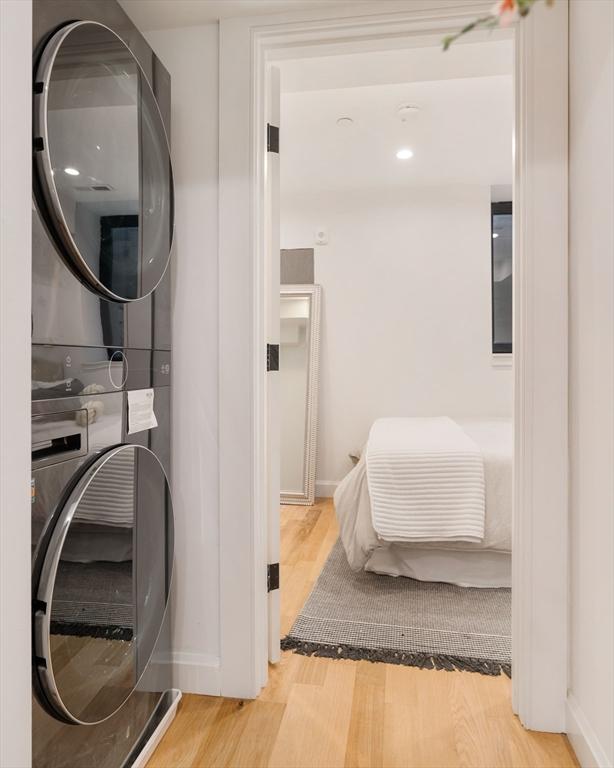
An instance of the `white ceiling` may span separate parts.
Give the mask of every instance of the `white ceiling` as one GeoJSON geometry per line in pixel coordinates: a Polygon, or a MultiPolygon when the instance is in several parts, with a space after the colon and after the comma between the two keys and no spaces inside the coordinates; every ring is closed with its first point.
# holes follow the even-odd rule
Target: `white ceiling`
{"type": "Polygon", "coordinates": [[[510,185],[512,177],[513,91],[511,75],[486,76],[290,93],[283,94],[281,121],[281,156],[282,194],[299,195],[309,192],[379,190],[402,186],[428,186],[448,184],[510,185]],[[420,111],[403,124],[396,114],[401,103],[418,104],[420,111]],[[403,162],[396,158],[396,150],[407,146],[415,152],[412,159],[403,162]],[[352,126],[341,128],[336,123],[338,118],[347,116],[355,120],[352,126]]]}
{"type": "Polygon", "coordinates": [[[510,38],[485,42],[467,42],[453,46],[445,54],[439,45],[429,45],[286,60],[279,62],[282,92],[291,92],[348,88],[365,86],[510,74],[513,69],[513,43],[510,38]]]}
{"type": "Polygon", "coordinates": [[[291,11],[316,10],[323,7],[336,9],[347,8],[371,1],[372,0],[118,0],[140,31],[144,31],[193,26],[212,22],[222,18],[280,13],[291,11]]]}

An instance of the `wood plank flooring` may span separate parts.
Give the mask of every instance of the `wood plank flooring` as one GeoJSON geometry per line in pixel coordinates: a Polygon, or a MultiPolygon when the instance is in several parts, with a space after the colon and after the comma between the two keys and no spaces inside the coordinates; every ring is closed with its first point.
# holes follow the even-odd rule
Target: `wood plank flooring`
{"type": "MultiPolygon", "coordinates": [[[[285,652],[279,665],[271,666],[268,685],[254,702],[189,695],[183,697],[177,717],[148,764],[148,768],[566,768],[578,765],[565,736],[526,731],[512,714],[510,704],[510,681],[504,676],[493,678],[471,673],[438,671],[365,662],[308,658],[285,652]]],[[[281,564],[282,632],[286,634],[309,593],[337,537],[338,530],[331,500],[324,500],[312,507],[282,507],[281,564]]]]}

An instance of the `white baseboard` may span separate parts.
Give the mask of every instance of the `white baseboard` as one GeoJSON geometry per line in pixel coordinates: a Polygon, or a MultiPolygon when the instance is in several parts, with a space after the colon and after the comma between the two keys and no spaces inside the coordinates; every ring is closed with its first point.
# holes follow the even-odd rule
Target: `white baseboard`
{"type": "Polygon", "coordinates": [[[188,693],[217,696],[221,695],[221,689],[220,662],[219,658],[212,655],[181,652],[173,652],[170,661],[173,666],[173,685],[184,693],[188,693]]]}
{"type": "Polygon", "coordinates": [[[182,692],[177,690],[172,692],[174,696],[173,702],[169,709],[165,714],[145,746],[136,759],[132,764],[132,768],[144,768],[167,730],[170,726],[176,715],[178,706],[182,696],[182,692]]]}
{"type": "Polygon", "coordinates": [[[337,488],[339,481],[316,481],[315,490],[316,498],[332,498],[337,488]]]}
{"type": "Polygon", "coordinates": [[[604,749],[592,728],[584,712],[573,694],[568,694],[566,706],[567,735],[582,768],[612,768],[612,762],[608,758],[604,749]]]}

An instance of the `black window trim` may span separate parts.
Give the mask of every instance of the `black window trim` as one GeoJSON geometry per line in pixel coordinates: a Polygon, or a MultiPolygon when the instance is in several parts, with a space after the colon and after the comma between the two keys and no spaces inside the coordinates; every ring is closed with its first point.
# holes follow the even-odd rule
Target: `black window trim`
{"type": "Polygon", "coordinates": [[[492,202],[491,205],[491,341],[493,354],[512,354],[512,343],[506,342],[495,342],[495,319],[494,296],[494,216],[503,214],[512,215],[513,211],[513,206],[512,201],[505,201],[503,202],[492,202]]]}

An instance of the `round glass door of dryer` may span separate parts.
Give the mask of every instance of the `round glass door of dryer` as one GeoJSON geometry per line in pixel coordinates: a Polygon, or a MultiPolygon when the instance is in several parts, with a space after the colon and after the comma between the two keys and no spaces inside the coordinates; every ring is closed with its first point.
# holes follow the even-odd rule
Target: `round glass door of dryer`
{"type": "Polygon", "coordinates": [[[57,246],[77,276],[107,299],[123,302],[135,301],[150,294],[160,282],[169,262],[174,223],[173,182],[168,140],[156,98],[139,63],[121,38],[103,24],[85,21],[73,23],[59,30],[47,44],[40,59],[35,82],[34,135],[38,194],[42,210],[57,246]]]}
{"type": "Polygon", "coordinates": [[[173,517],[169,485],[161,463],[150,450],[140,446],[124,445],[109,450],[84,470],[60,510],[41,561],[34,617],[34,651],[41,702],[50,713],[63,721],[78,724],[96,724],[112,716],[129,697],[145,670],[158,641],[165,617],[171,581],[173,557],[173,517]]]}

